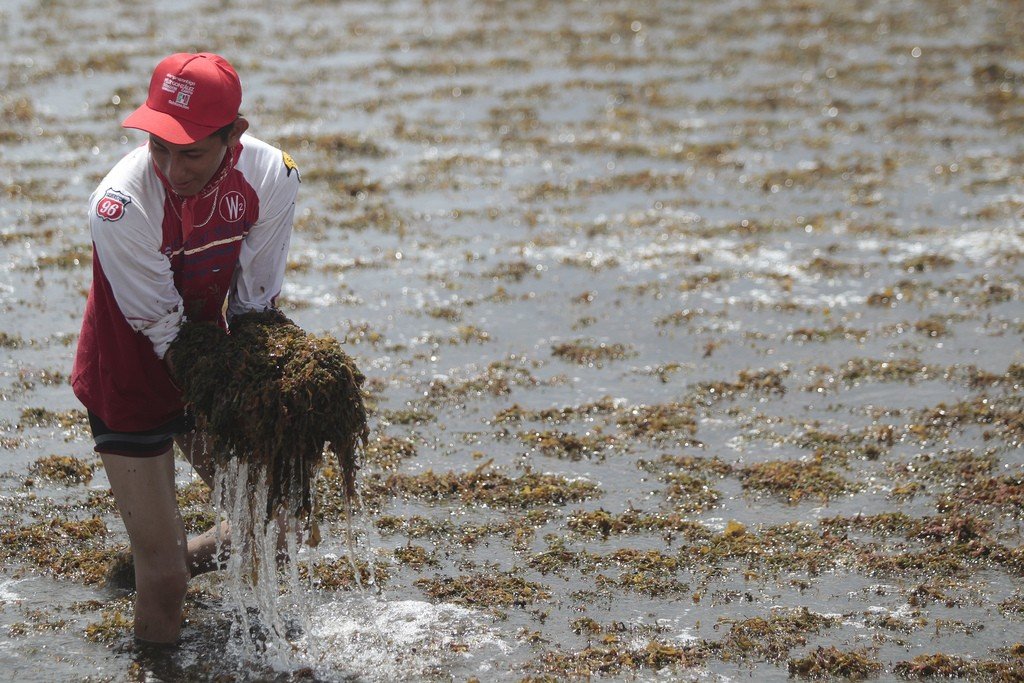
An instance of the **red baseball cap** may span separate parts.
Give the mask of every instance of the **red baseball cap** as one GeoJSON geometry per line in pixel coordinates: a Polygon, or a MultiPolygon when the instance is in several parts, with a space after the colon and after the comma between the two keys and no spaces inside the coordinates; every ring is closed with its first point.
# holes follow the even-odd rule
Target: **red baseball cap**
{"type": "Polygon", "coordinates": [[[151,79],[147,101],[123,121],[122,127],[143,130],[174,144],[190,144],[206,137],[235,120],[238,115],[242,95],[239,77],[231,65],[220,56],[210,53],[176,53],[162,60],[155,69],[151,79]]]}

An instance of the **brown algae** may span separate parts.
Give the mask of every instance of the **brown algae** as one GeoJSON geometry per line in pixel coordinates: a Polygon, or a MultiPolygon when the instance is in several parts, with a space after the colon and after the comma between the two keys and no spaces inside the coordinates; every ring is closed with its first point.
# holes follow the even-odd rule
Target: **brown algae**
{"type": "Polygon", "coordinates": [[[355,494],[356,447],[366,444],[368,432],[366,411],[360,389],[365,379],[334,339],[308,335],[278,311],[237,315],[228,334],[213,324],[186,323],[172,346],[175,362],[175,371],[185,397],[205,429],[213,452],[224,458],[237,458],[264,468],[269,480],[268,514],[282,508],[304,518],[312,508],[312,483],[321,465],[325,445],[338,458],[347,500],[355,494]]]}
{"type": "Polygon", "coordinates": [[[851,651],[843,651],[833,646],[819,646],[805,656],[788,660],[789,676],[816,680],[836,678],[853,681],[874,678],[883,668],[882,663],[873,658],[870,652],[864,648],[851,651]]]}
{"type": "Polygon", "coordinates": [[[74,457],[51,455],[36,460],[29,468],[30,473],[37,477],[67,484],[87,484],[91,481],[95,466],[74,457]]]}

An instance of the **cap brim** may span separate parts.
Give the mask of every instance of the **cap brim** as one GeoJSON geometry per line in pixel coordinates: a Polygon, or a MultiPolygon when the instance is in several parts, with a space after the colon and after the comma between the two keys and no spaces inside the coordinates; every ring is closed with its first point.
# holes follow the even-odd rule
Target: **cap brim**
{"type": "Polygon", "coordinates": [[[145,104],[137,109],[122,122],[122,127],[141,130],[147,132],[173,144],[191,144],[207,137],[217,131],[217,127],[202,126],[178,119],[165,113],[151,109],[145,104]]]}

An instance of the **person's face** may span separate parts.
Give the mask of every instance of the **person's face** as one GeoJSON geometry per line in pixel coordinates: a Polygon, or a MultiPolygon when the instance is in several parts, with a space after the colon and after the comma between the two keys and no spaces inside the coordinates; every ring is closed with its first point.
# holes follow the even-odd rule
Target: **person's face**
{"type": "Polygon", "coordinates": [[[236,126],[226,141],[216,133],[191,144],[175,144],[151,134],[149,144],[151,155],[157,167],[170,184],[174,192],[181,196],[192,196],[200,192],[218,169],[227,150],[237,144],[245,125],[236,122],[236,126]]]}

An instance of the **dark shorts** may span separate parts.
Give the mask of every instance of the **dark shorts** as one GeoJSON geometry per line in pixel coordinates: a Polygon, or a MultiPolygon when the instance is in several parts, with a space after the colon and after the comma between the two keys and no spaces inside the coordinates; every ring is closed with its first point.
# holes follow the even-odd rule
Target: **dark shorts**
{"type": "Polygon", "coordinates": [[[172,446],[174,436],[192,431],[195,426],[194,421],[190,415],[185,413],[160,426],[150,430],[135,432],[118,432],[111,429],[92,411],[88,411],[88,417],[95,444],[94,450],[99,453],[119,455],[131,457],[153,457],[164,453],[172,446]]]}

